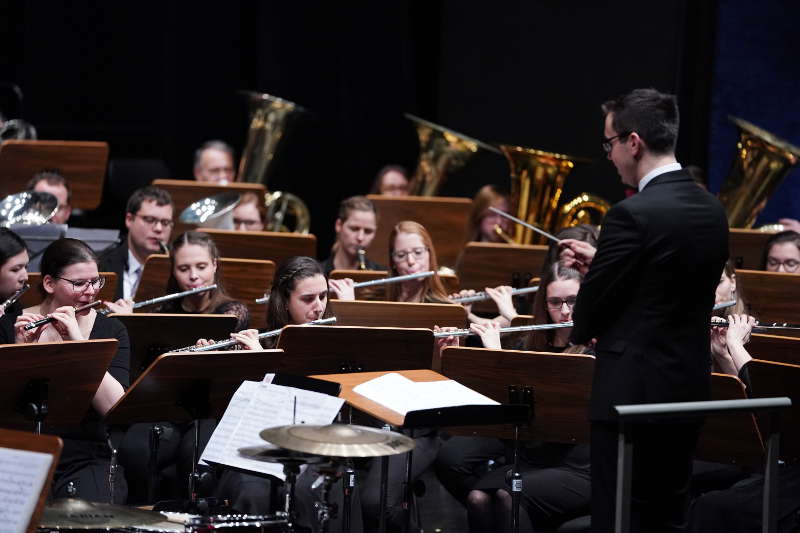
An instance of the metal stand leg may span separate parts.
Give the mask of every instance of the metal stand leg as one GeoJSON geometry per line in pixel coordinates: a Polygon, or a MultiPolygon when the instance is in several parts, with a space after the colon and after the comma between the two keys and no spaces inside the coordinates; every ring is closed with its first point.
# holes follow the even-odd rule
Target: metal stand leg
{"type": "Polygon", "coordinates": [[[630,530],[630,516],[632,473],[633,443],[632,444],[628,426],[621,422],[618,441],[618,455],[615,522],[615,533],[628,533],[630,530]]]}
{"type": "Polygon", "coordinates": [[[767,440],[767,454],[765,468],[764,484],[762,508],[762,533],[777,533],[777,527],[778,476],[779,448],[780,440],[779,415],[773,413],[770,417],[770,431],[767,440]]]}
{"type": "Polygon", "coordinates": [[[197,470],[197,466],[199,449],[199,426],[200,420],[195,418],[194,423],[194,437],[192,459],[192,470],[189,479],[189,492],[190,506],[194,509],[197,505],[198,501],[197,488],[198,488],[199,474],[197,470]]]}
{"type": "Polygon", "coordinates": [[[148,503],[154,503],[157,497],[156,493],[159,478],[158,463],[158,454],[160,446],[160,438],[163,432],[163,428],[159,425],[153,424],[150,429],[149,442],[150,446],[148,466],[148,476],[147,499],[148,503]]]}
{"type": "MultiPolygon", "coordinates": [[[[379,533],[386,533],[386,518],[388,494],[388,478],[389,456],[381,456],[380,490],[379,511],[379,533]]],[[[384,425],[382,429],[389,432],[392,428],[388,425],[384,425]]]]}
{"type": "Polygon", "coordinates": [[[356,478],[356,474],[352,464],[352,460],[348,460],[346,464],[346,468],[344,473],[343,486],[344,495],[343,500],[343,533],[350,533],[351,527],[351,505],[353,492],[357,483],[356,478]]]}
{"type": "MultiPolygon", "coordinates": [[[[413,449],[407,453],[406,462],[406,468],[403,491],[403,501],[402,506],[404,517],[404,531],[407,533],[411,533],[411,508],[412,488],[411,483],[413,459],[413,449]]],[[[413,438],[413,430],[410,430],[410,437],[413,438]]]]}
{"type": "Polygon", "coordinates": [[[519,426],[515,425],[514,449],[513,466],[511,480],[512,512],[511,513],[511,528],[513,533],[519,533],[520,521],[520,504],[523,481],[519,469],[519,426]]]}
{"type": "Polygon", "coordinates": [[[109,503],[114,505],[115,489],[115,484],[118,464],[117,460],[118,452],[112,443],[110,434],[107,434],[107,442],[110,452],[110,460],[108,480],[109,486],[109,503]]]}

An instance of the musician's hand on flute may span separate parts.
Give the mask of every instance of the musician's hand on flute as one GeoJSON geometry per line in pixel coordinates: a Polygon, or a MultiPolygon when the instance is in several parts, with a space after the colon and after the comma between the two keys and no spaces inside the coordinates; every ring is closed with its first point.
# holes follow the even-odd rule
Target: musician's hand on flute
{"type": "Polygon", "coordinates": [[[487,287],[485,291],[495,303],[502,318],[510,324],[513,319],[518,316],[512,298],[513,287],[503,285],[493,288],[487,287]]]}
{"type": "Polygon", "coordinates": [[[501,345],[499,332],[500,326],[498,322],[490,322],[486,325],[474,323],[470,325],[470,329],[479,335],[485,348],[497,349],[501,349],[501,345]]]}
{"type": "Polygon", "coordinates": [[[216,344],[216,340],[210,339],[201,338],[196,341],[195,346],[198,347],[203,347],[208,346],[214,344],[216,344]]]}
{"type": "Polygon", "coordinates": [[[126,298],[119,298],[116,302],[106,301],[103,302],[105,306],[109,309],[111,313],[129,314],[134,312],[133,308],[134,302],[132,299],[126,298]]]}
{"type": "Polygon", "coordinates": [[[14,324],[15,334],[15,343],[19,344],[36,342],[43,331],[43,325],[32,330],[27,330],[23,329],[29,324],[45,318],[44,315],[36,313],[24,313],[18,316],[14,324]]]}
{"type": "Polygon", "coordinates": [[[333,292],[336,295],[337,299],[344,300],[355,300],[355,296],[354,281],[350,278],[344,278],[342,279],[329,279],[328,283],[329,285],[329,290],[333,292]]]}
{"type": "Polygon", "coordinates": [[[231,339],[236,340],[245,350],[262,350],[263,348],[258,338],[259,331],[255,329],[248,329],[239,332],[235,332],[230,335],[231,339]]]}
{"type": "Polygon", "coordinates": [[[74,307],[68,305],[57,308],[47,316],[56,320],[52,324],[64,340],[87,340],[87,337],[82,333],[77,321],[74,307]]]}
{"type": "Polygon", "coordinates": [[[584,241],[573,239],[562,239],[559,244],[561,250],[559,254],[559,259],[566,267],[575,269],[585,275],[591,263],[596,252],[596,248],[590,244],[584,241]]]}
{"type": "Polygon", "coordinates": [[[756,321],[754,317],[746,315],[739,315],[733,314],[728,316],[728,326],[726,329],[726,340],[729,351],[732,346],[743,346],[749,341],[752,328],[756,325],[756,321]]]}
{"type": "MultiPolygon", "coordinates": [[[[459,339],[454,336],[450,336],[446,337],[436,338],[437,344],[437,349],[440,353],[442,349],[449,346],[459,346],[459,339]]],[[[452,331],[457,331],[458,328],[452,327],[445,327],[441,328],[437,325],[434,325],[434,333],[438,333],[452,331]]]]}
{"type": "MultiPolygon", "coordinates": [[[[476,291],[471,289],[463,289],[455,293],[448,295],[449,299],[464,298],[475,296],[476,291]]],[[[471,310],[473,302],[465,302],[467,303],[457,302],[461,305],[467,310],[467,314],[471,314],[471,310]]]]}

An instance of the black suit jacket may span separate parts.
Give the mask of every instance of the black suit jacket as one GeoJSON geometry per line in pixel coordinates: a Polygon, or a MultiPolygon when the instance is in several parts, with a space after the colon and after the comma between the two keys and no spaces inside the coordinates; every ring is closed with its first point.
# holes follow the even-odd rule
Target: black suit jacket
{"type": "Polygon", "coordinates": [[[127,237],[120,244],[104,252],[100,258],[99,270],[103,272],[113,272],[117,274],[117,284],[114,301],[123,297],[124,279],[124,273],[128,267],[128,252],[127,237]]]}
{"type": "Polygon", "coordinates": [[[710,361],[709,323],[717,285],[728,254],[728,229],[725,214],[717,199],[696,185],[683,170],[658,175],[640,192],[614,206],[605,216],[596,254],[581,287],[573,315],[575,324],[571,336],[573,343],[585,343],[597,338],[595,370],[590,413],[591,420],[612,420],[611,406],[621,404],[703,400],[708,397],[710,361]]]}

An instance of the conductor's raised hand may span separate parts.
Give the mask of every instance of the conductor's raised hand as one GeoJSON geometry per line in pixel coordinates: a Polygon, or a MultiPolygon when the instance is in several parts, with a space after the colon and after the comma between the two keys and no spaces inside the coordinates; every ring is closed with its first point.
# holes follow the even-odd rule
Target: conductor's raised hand
{"type": "Polygon", "coordinates": [[[337,299],[344,300],[355,300],[355,294],[354,281],[350,278],[344,278],[340,279],[328,279],[329,290],[333,292],[336,295],[337,299]]]}
{"type": "Polygon", "coordinates": [[[587,242],[575,239],[562,239],[559,243],[560,248],[559,259],[566,267],[575,269],[584,274],[587,272],[596,252],[596,248],[587,242]]]}

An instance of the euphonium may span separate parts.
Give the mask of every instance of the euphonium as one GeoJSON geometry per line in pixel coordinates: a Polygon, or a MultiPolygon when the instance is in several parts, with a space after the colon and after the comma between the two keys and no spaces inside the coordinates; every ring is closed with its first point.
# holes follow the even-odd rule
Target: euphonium
{"type": "Polygon", "coordinates": [[[736,154],[729,174],[721,188],[719,198],[725,209],[730,227],[741,228],[750,228],[771,195],[791,169],[797,164],[800,157],[800,149],[762,129],[744,120],[734,117],[729,117],[739,128],[739,137],[736,154]]]}
{"type": "MultiPolygon", "coordinates": [[[[582,193],[559,208],[565,180],[579,159],[572,156],[516,146],[500,145],[501,149],[508,161],[511,173],[512,189],[511,197],[512,209],[517,217],[550,233],[555,233],[561,228],[584,223],[592,223],[597,224],[610,207],[609,203],[603,199],[587,193],[582,193]],[[591,210],[595,211],[599,216],[591,217],[591,210]]],[[[517,225],[514,229],[514,241],[519,244],[544,243],[544,238],[534,234],[530,229],[517,225]]]]}
{"type": "Polygon", "coordinates": [[[415,123],[420,145],[418,165],[409,185],[409,194],[419,196],[437,196],[447,177],[448,172],[462,168],[478,150],[482,148],[499,153],[497,148],[436,124],[432,123],[410,114],[406,113],[405,117],[415,123]]]}
{"type": "MultiPolygon", "coordinates": [[[[264,93],[241,91],[249,102],[250,123],[246,145],[240,161],[237,177],[238,181],[267,184],[268,168],[277,150],[279,143],[285,132],[289,120],[293,113],[304,110],[295,103],[264,93]]],[[[308,208],[301,199],[290,193],[276,191],[265,194],[265,205],[267,212],[266,229],[273,231],[288,231],[308,234],[310,227],[310,217],[308,208]]]]}

